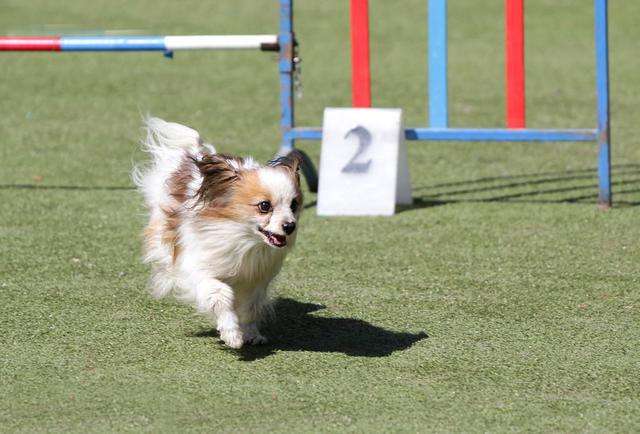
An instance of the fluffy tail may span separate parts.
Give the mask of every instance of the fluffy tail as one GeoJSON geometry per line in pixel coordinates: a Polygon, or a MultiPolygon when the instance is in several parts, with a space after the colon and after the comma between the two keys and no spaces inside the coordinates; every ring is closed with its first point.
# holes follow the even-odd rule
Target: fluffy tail
{"type": "Polygon", "coordinates": [[[201,139],[199,134],[196,130],[181,124],[165,121],[159,118],[151,117],[145,118],[145,124],[147,132],[147,137],[145,143],[147,150],[153,154],[160,150],[168,148],[173,149],[177,148],[190,150],[194,152],[198,151],[201,146],[206,146],[201,139]]]}
{"type": "Polygon", "coordinates": [[[204,143],[197,131],[181,124],[165,121],[159,118],[147,117],[144,121],[147,133],[141,148],[151,156],[150,164],[134,167],[132,174],[133,181],[144,195],[149,207],[160,206],[167,198],[164,188],[167,179],[178,167],[184,156],[190,154],[194,156],[204,151],[215,153],[215,149],[212,145],[204,143]]]}

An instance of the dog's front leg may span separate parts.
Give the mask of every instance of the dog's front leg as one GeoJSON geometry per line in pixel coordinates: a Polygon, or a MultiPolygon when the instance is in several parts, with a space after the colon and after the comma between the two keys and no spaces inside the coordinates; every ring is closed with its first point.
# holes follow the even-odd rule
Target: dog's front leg
{"type": "Polygon", "coordinates": [[[216,279],[203,279],[198,285],[197,290],[197,308],[202,312],[213,312],[217,319],[217,329],[222,340],[228,346],[232,348],[238,348],[242,347],[244,341],[242,331],[239,324],[238,316],[234,310],[234,304],[235,296],[232,288],[225,283],[216,279]]]}
{"type": "Polygon", "coordinates": [[[242,308],[240,317],[244,340],[246,343],[250,343],[254,345],[263,344],[267,342],[267,338],[260,333],[258,326],[261,321],[263,316],[270,306],[267,294],[267,288],[268,282],[255,288],[251,297],[242,308]]]}
{"type": "Polygon", "coordinates": [[[254,321],[242,325],[243,334],[243,338],[245,342],[250,343],[253,345],[257,345],[266,343],[268,341],[266,337],[261,334],[258,328],[258,322],[254,321]]]}

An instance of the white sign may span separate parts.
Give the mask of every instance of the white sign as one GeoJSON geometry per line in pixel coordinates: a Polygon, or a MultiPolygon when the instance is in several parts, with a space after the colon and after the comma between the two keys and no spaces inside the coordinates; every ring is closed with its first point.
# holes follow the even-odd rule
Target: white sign
{"type": "Polygon", "coordinates": [[[317,211],[318,215],[330,216],[343,215],[394,215],[396,204],[411,204],[412,200],[401,109],[326,108],[324,114],[317,211]]]}

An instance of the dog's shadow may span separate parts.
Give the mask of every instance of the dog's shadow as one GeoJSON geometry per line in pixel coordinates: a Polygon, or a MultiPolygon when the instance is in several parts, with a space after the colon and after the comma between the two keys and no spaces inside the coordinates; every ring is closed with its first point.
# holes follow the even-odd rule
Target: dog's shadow
{"type": "MultiPolygon", "coordinates": [[[[311,303],[304,303],[288,298],[279,298],[275,304],[275,317],[264,326],[261,331],[270,340],[266,345],[248,345],[237,351],[241,360],[252,361],[270,356],[279,351],[341,352],[349,356],[364,357],[387,357],[395,351],[405,350],[417,342],[428,337],[425,332],[416,333],[396,332],[379,327],[362,320],[351,318],[319,317],[310,314],[326,307],[311,303]]],[[[191,335],[195,337],[218,337],[216,329],[199,331],[191,335]]]]}

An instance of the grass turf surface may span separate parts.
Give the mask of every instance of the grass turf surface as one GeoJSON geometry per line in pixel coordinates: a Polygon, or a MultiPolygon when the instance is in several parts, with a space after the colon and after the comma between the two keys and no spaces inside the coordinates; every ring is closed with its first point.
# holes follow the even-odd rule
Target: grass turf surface
{"type": "MultiPolygon", "coordinates": [[[[0,431],[288,431],[635,431],[640,427],[638,228],[640,149],[635,132],[639,97],[638,3],[611,2],[614,211],[596,210],[595,145],[582,143],[536,144],[409,143],[409,153],[416,205],[391,218],[318,218],[312,206],[303,216],[298,244],[274,286],[279,318],[267,327],[272,344],[239,352],[221,349],[209,323],[173,301],[154,302],[145,291],[148,270],[139,261],[144,211],[127,175],[133,162],[139,160],[140,114],[146,112],[195,126],[222,151],[270,158],[278,144],[277,76],[274,55],[250,53],[178,53],[172,62],[157,54],[2,54],[0,132],[0,431]]],[[[0,33],[37,33],[50,30],[139,29],[158,34],[270,33],[278,23],[275,2],[236,1],[126,2],[30,1],[7,0],[0,15],[0,33]]],[[[591,127],[595,122],[591,2],[543,0],[527,4],[528,124],[533,127],[591,127]]],[[[453,126],[503,125],[502,2],[450,1],[450,107],[453,126]]],[[[426,114],[426,14],[424,0],[371,1],[374,104],[404,108],[406,125],[423,125],[426,114]]],[[[298,104],[299,125],[319,125],[323,107],[349,105],[347,1],[297,1],[296,23],[303,59],[304,98],[298,104]]],[[[305,142],[300,145],[317,159],[319,145],[305,142]]]]}

